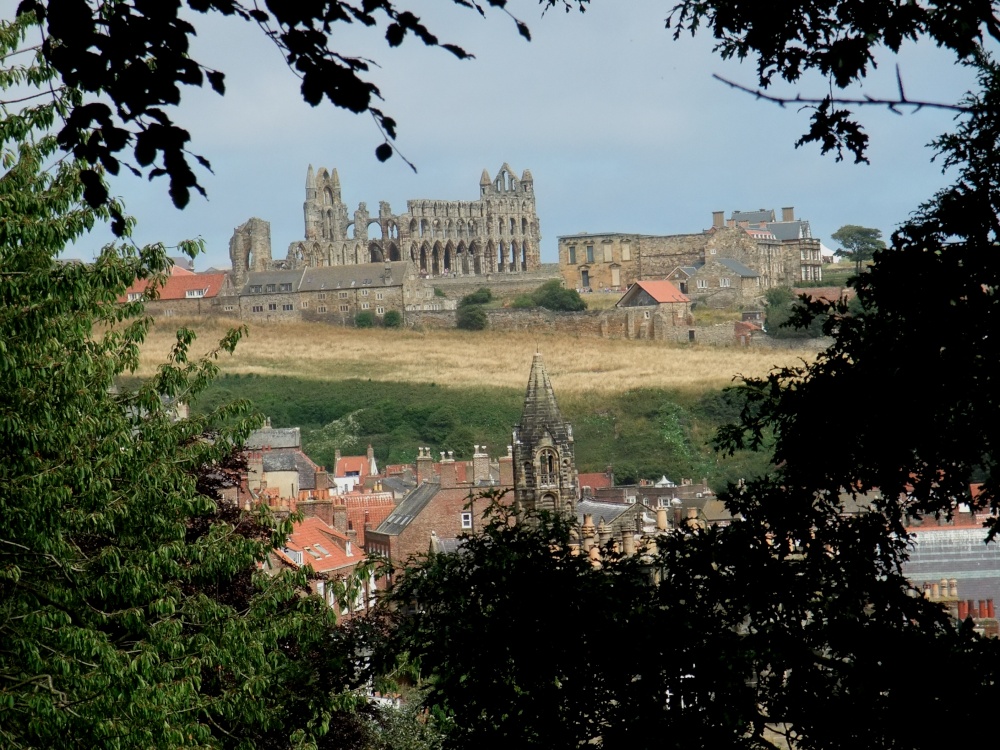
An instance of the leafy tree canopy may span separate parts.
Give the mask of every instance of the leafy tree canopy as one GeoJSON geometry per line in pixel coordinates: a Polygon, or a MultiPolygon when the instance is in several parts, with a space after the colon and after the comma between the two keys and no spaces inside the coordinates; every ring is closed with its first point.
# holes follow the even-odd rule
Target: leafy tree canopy
{"type": "Polygon", "coordinates": [[[482,305],[491,302],[493,299],[492,291],[486,287],[482,287],[477,290],[461,298],[458,304],[459,308],[471,305],[482,305]]]}
{"type": "MultiPolygon", "coordinates": [[[[410,34],[428,46],[438,47],[463,60],[472,56],[456,44],[439,40],[414,12],[391,0],[366,0],[361,4],[335,0],[296,4],[274,0],[247,5],[236,0],[191,0],[167,2],[104,0],[20,0],[17,16],[35,18],[42,33],[42,54],[62,83],[77,92],[60,115],[59,146],[86,164],[80,175],[86,186],[85,198],[92,207],[106,203],[108,190],[98,176],[97,166],[114,176],[123,168],[152,177],[168,175],[172,200],[178,208],[187,205],[192,188],[204,194],[190,159],[210,170],[209,160],[189,152],[190,134],[174,120],[170,108],[181,103],[183,87],[209,85],[217,94],[225,93],[225,73],[206,66],[190,56],[190,40],[196,33],[199,14],[215,14],[259,26],[263,34],[273,41],[293,74],[300,79],[302,98],[314,107],[325,101],[354,113],[370,113],[384,140],[374,152],[381,162],[392,156],[397,123],[377,105],[382,93],[366,76],[373,61],[338,51],[333,45],[353,23],[383,29],[388,47],[399,46],[410,34]]],[[[520,34],[530,39],[529,27],[506,11],[506,0],[451,0],[457,5],[485,15],[486,7],[502,8],[514,21],[520,34]]],[[[582,7],[586,0],[539,0],[542,6],[582,7]]],[[[119,234],[125,230],[119,220],[113,226],[119,234]]]]}
{"type": "Polygon", "coordinates": [[[484,330],[488,324],[488,318],[485,309],[479,304],[466,304],[458,308],[456,315],[456,324],[458,328],[471,331],[484,330]]]}
{"type": "MultiPolygon", "coordinates": [[[[232,350],[243,331],[231,331],[207,359],[190,358],[194,332],[181,328],[168,360],[152,379],[133,388],[119,386],[119,377],[137,368],[140,346],[151,323],[138,302],[118,302],[136,278],[162,284],[171,263],[163,246],[108,245],[92,264],[57,262],[62,247],[114,213],[130,228],[120,205],[92,207],[84,200],[86,163],[58,157],[58,139],[49,129],[79,101],[72,87],[54,88],[18,114],[0,116],[0,206],[0,509],[0,745],[6,748],[275,748],[340,746],[348,727],[360,721],[351,710],[359,680],[353,631],[337,628],[331,610],[320,600],[304,596],[306,577],[301,573],[267,575],[259,568],[290,527],[224,500],[220,492],[233,489],[242,467],[232,453],[256,422],[239,401],[190,419],[175,419],[175,404],[196,398],[216,374],[214,358],[232,350]]],[[[52,76],[42,59],[4,67],[4,82],[47,88],[52,76]]],[[[0,60],[24,43],[25,17],[0,25],[0,60]]]]}
{"type": "Polygon", "coordinates": [[[877,251],[885,248],[881,230],[854,225],[844,225],[831,235],[831,238],[841,246],[834,254],[847,258],[855,263],[857,273],[861,272],[862,264],[873,259],[877,251]]]}
{"type": "Polygon", "coordinates": [[[513,306],[518,308],[531,307],[541,307],[555,311],[581,311],[586,309],[586,303],[575,289],[565,288],[560,280],[554,279],[541,285],[530,293],[525,295],[519,295],[514,301],[513,306]]]}

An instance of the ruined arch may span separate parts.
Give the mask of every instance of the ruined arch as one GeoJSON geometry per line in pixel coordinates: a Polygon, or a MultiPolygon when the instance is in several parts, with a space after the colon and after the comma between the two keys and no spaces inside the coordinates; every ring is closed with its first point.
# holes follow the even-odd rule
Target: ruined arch
{"type": "Polygon", "coordinates": [[[431,274],[438,277],[442,272],[442,266],[441,261],[442,249],[440,243],[435,243],[431,252],[431,274]]]}
{"type": "Polygon", "coordinates": [[[477,243],[474,242],[469,245],[468,253],[471,259],[472,272],[476,275],[482,275],[484,272],[482,260],[482,253],[477,243]]]}
{"type": "Polygon", "coordinates": [[[420,247],[419,266],[421,272],[426,275],[429,271],[430,250],[426,242],[420,247]]]}
{"type": "Polygon", "coordinates": [[[388,259],[391,261],[397,261],[401,260],[401,255],[398,246],[394,243],[390,243],[388,251],[388,259]]]}
{"type": "Polygon", "coordinates": [[[379,263],[384,261],[384,256],[382,248],[379,243],[373,241],[368,244],[369,262],[379,263]]]}

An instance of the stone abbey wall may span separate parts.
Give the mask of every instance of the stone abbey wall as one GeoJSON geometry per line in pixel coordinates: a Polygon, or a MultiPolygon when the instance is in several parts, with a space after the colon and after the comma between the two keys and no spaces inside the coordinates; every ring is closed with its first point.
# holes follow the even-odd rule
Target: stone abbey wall
{"type": "Polygon", "coordinates": [[[492,179],[484,169],[476,201],[408,200],[405,213],[394,214],[388,202],[380,202],[377,215],[372,215],[364,202],[352,213],[343,201],[338,171],[308,168],[304,206],[304,238],[290,243],[285,260],[272,259],[269,226],[264,220],[252,219],[236,229],[229,249],[237,286],[241,286],[247,272],[253,270],[313,268],[389,261],[410,260],[423,278],[515,274],[536,271],[540,266],[540,228],[535,205],[533,177],[527,169],[518,177],[506,162],[492,179]]]}

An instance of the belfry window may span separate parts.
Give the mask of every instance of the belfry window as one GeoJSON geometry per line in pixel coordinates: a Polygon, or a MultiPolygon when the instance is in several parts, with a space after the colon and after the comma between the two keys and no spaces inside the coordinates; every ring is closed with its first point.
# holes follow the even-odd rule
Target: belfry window
{"type": "Polygon", "coordinates": [[[539,470],[539,483],[544,485],[553,484],[557,484],[558,474],[558,458],[554,450],[548,448],[541,450],[538,456],[539,470]]]}

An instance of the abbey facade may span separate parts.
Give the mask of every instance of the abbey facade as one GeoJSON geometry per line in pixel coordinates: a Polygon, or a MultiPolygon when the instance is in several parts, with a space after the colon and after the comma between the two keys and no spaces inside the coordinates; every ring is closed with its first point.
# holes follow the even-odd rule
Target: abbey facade
{"type": "Polygon", "coordinates": [[[371,216],[364,202],[351,214],[342,199],[338,171],[308,167],[304,208],[305,237],[290,244],[285,260],[272,260],[269,225],[254,218],[237,228],[229,245],[235,285],[242,287],[251,271],[288,270],[402,261],[410,261],[421,278],[444,276],[484,276],[488,274],[516,274],[540,268],[540,234],[531,173],[526,169],[519,178],[506,162],[492,180],[484,169],[480,182],[477,201],[408,200],[406,213],[394,214],[388,202],[380,202],[377,216],[371,216]]]}

